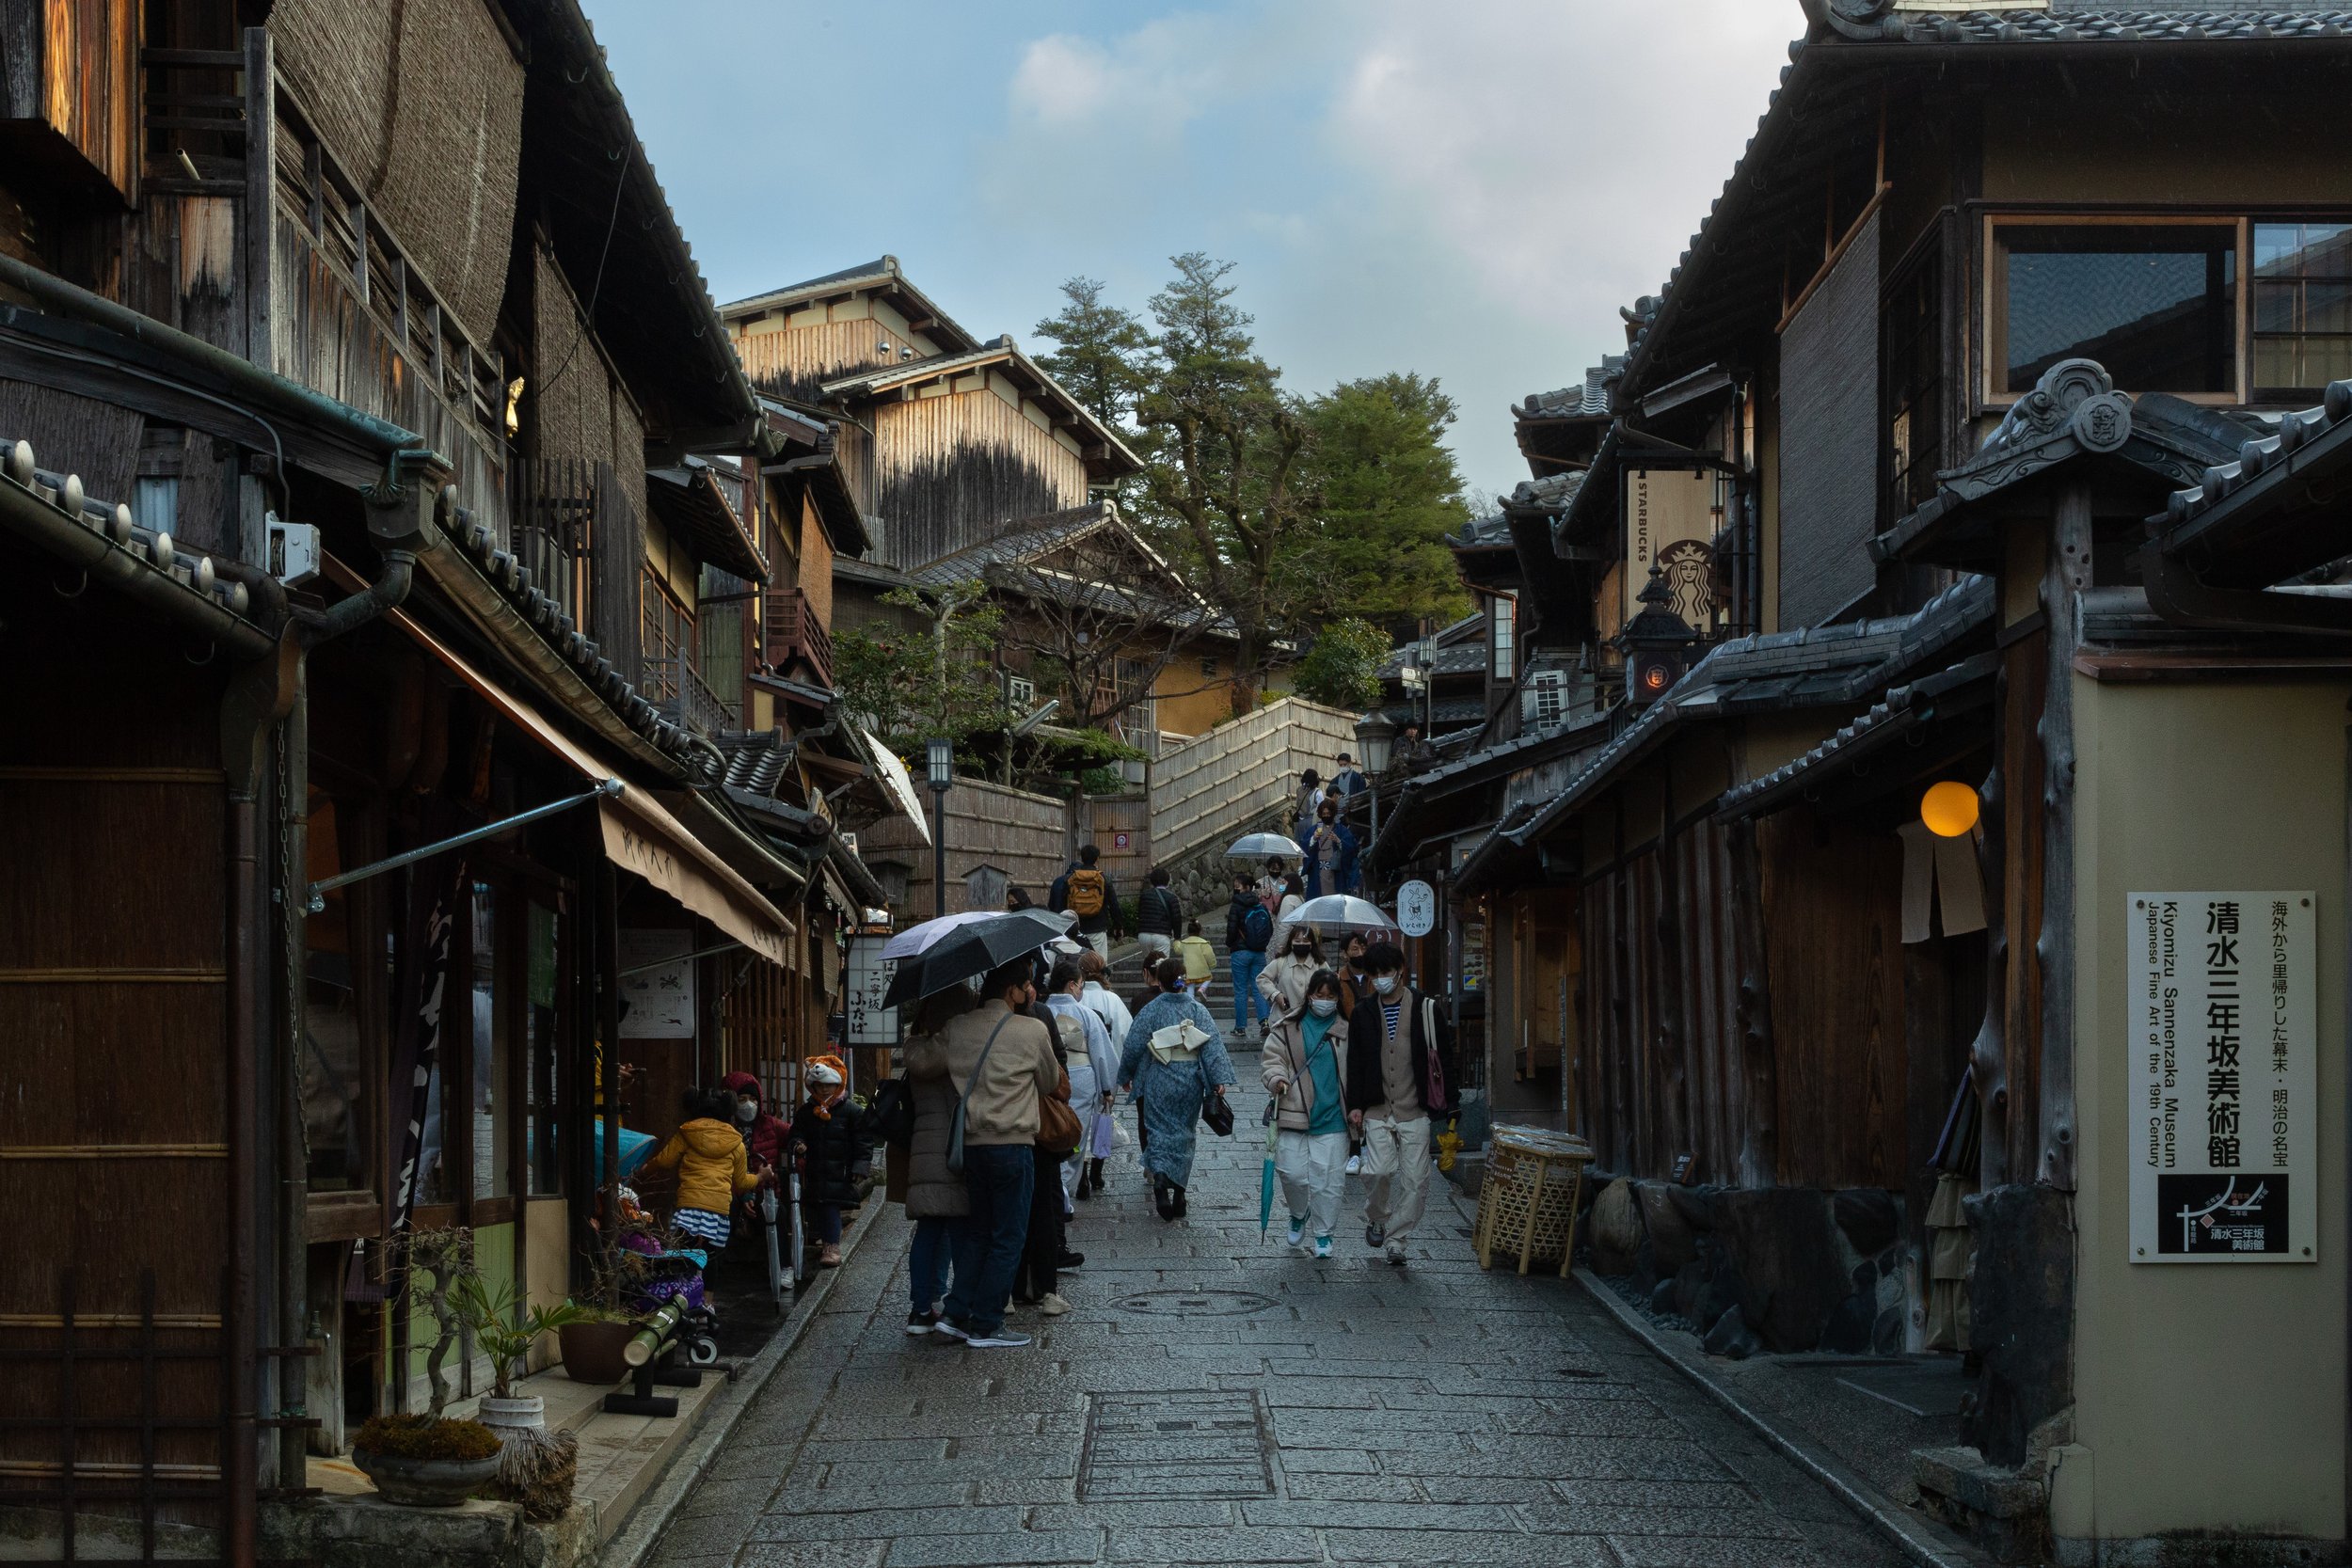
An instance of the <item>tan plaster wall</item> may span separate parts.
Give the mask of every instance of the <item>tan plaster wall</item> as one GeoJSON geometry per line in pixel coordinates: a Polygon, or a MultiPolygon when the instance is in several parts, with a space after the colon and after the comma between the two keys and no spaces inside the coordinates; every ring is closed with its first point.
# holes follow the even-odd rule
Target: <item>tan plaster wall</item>
{"type": "Polygon", "coordinates": [[[2344,1524],[2346,1390],[2345,1101],[2346,685],[2099,685],[2077,677],[2077,1121],[2081,1132],[2075,1375],[2079,1453],[2062,1461],[2053,1490],[2054,1525],[2063,1536],[2128,1540],[2195,1528],[2341,1539],[2344,1524]],[[2129,1157],[2137,1123],[2127,1099],[2127,899],[2134,891],[2314,890],[2318,960],[2319,1256],[2317,1263],[2136,1264],[2129,1260],[2129,1157]]]}
{"type": "Polygon", "coordinates": [[[2352,204],[2352,162],[2338,154],[2337,106],[2316,95],[2263,98],[2193,97],[2174,99],[2162,111],[2101,96],[2074,99],[2053,94],[1990,104],[1984,116],[1982,193],[1987,201],[2072,201],[2163,205],[2211,203],[2235,207],[2274,203],[2352,204]]]}

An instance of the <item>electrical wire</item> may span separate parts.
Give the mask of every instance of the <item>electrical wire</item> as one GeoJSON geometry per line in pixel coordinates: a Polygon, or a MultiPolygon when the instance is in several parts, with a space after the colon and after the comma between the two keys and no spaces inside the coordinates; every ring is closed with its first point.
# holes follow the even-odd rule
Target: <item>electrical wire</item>
{"type": "Polygon", "coordinates": [[[540,389],[543,396],[566,373],[578,357],[580,347],[594,329],[595,313],[612,242],[617,224],[618,212],[626,191],[627,176],[633,163],[634,144],[625,145],[620,156],[621,167],[591,293],[582,311],[582,318],[564,365],[543,381],[540,389]]]}

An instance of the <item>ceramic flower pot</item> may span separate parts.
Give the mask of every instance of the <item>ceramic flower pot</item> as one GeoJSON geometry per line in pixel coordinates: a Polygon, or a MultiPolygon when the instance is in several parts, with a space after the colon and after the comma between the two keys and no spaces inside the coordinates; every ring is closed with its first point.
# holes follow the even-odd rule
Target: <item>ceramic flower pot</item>
{"type": "Polygon", "coordinates": [[[565,1372],[571,1379],[595,1385],[612,1385],[623,1381],[629,1372],[623,1354],[637,1326],[630,1322],[583,1322],[564,1324],[559,1331],[560,1353],[565,1372]]]}
{"type": "Polygon", "coordinates": [[[366,1474],[388,1502],[412,1507],[449,1508],[459,1506],[498,1474],[501,1457],[495,1453],[479,1460],[418,1460],[356,1449],[353,1463],[366,1474]]]}

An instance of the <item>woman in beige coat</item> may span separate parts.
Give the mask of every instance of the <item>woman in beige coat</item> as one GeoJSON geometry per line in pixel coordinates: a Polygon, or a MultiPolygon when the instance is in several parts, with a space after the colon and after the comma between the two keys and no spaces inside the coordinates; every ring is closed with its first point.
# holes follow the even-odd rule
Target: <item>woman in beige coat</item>
{"type": "Polygon", "coordinates": [[[1330,970],[1317,970],[1305,987],[1303,1006],[1268,1028],[1261,1053],[1262,1080],[1275,1100],[1277,1127],[1276,1165],[1290,1218],[1287,1244],[1299,1247],[1311,1227],[1314,1258],[1329,1259],[1343,1190],[1349,1137],[1345,1098],[1348,1065],[1349,1022],[1340,1016],[1342,983],[1330,970]]]}
{"type": "Polygon", "coordinates": [[[968,1009],[970,997],[961,987],[927,1002],[921,1022],[930,1031],[908,1038],[905,1062],[915,1111],[913,1136],[908,1145],[888,1147],[886,1196],[903,1204],[914,1227],[909,1267],[912,1302],[905,1331],[911,1336],[930,1334],[949,1286],[955,1237],[970,1210],[964,1180],[947,1168],[946,1151],[958,1095],[948,1072],[946,1049],[936,1033],[953,1014],[968,1009]]]}
{"type": "Polygon", "coordinates": [[[1293,927],[1281,936],[1277,945],[1269,946],[1267,962],[1255,982],[1276,1022],[1297,1014],[1303,1007],[1310,980],[1325,968],[1318,937],[1310,927],[1293,927]]]}

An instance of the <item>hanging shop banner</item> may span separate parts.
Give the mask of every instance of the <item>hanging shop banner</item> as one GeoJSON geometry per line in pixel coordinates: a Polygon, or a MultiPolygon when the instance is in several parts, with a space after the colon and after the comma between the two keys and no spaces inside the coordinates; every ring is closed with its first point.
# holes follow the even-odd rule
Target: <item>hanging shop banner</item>
{"type": "Polygon", "coordinates": [[[1654,563],[1661,569],[1677,614],[1692,627],[1704,630],[1712,620],[1712,540],[1723,520],[1715,511],[1717,482],[1714,474],[1705,469],[1629,469],[1624,478],[1625,560],[1628,567],[1621,576],[1621,620],[1629,620],[1641,608],[1637,601],[1654,563]]]}
{"type": "Polygon", "coordinates": [[[2318,1189],[2313,894],[2289,893],[2137,893],[2130,895],[2130,1012],[2131,1242],[2133,1262],[2315,1261],[2318,1189]]]}
{"type": "Polygon", "coordinates": [[[899,1041],[898,1009],[882,1006],[896,970],[896,960],[884,959],[882,953],[891,938],[887,934],[857,935],[850,938],[845,1026],[846,1043],[854,1046],[896,1046],[899,1041]]]}
{"type": "Polygon", "coordinates": [[[393,1193],[391,1229],[395,1235],[407,1228],[421,1185],[431,1180],[446,1150],[445,1134],[436,1124],[438,1110],[433,1091],[442,1057],[444,1006],[453,978],[451,961],[457,910],[469,886],[464,856],[452,855],[418,866],[411,882],[395,1048],[394,1103],[405,1113],[401,1157],[393,1193]],[[405,1105],[398,1098],[403,1087],[407,1091],[405,1105]]]}
{"type": "Polygon", "coordinates": [[[620,931],[621,990],[625,1006],[621,1025],[621,1037],[629,1039],[691,1039],[696,1034],[695,962],[684,956],[693,949],[693,932],[681,928],[644,928],[620,931]]]}
{"type": "Polygon", "coordinates": [[[1396,911],[1400,929],[1408,937],[1422,937],[1429,934],[1436,926],[1436,896],[1430,883],[1417,879],[1403,882],[1397,889],[1396,911]]]}

